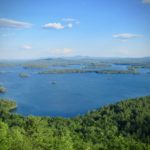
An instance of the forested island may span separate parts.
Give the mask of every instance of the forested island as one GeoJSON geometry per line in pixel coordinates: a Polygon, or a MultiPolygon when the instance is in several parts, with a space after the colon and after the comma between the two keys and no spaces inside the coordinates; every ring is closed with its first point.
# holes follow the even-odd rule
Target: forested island
{"type": "Polygon", "coordinates": [[[150,58],[135,58],[131,59],[127,58],[89,58],[82,58],[78,58],[74,57],[76,58],[49,58],[33,60],[16,61],[0,61],[0,74],[8,73],[12,73],[7,70],[7,69],[14,68],[14,70],[18,68],[23,70],[23,74],[21,71],[19,75],[19,76],[24,78],[29,76],[26,72],[30,71],[31,73],[35,71],[36,69],[38,74],[55,74],[74,73],[88,73],[107,74],[140,74],[140,73],[139,69],[143,68],[144,69],[149,69],[150,67],[150,58]],[[127,68],[123,69],[124,65],[127,68]],[[119,69],[119,65],[121,66],[119,69]],[[115,66],[115,67],[112,66],[116,65],[115,66]]]}
{"type": "Polygon", "coordinates": [[[6,92],[6,88],[0,85],[0,93],[5,93],[6,92]]]}
{"type": "Polygon", "coordinates": [[[28,78],[29,76],[29,74],[25,73],[21,73],[18,75],[22,78],[28,78]]]}
{"type": "Polygon", "coordinates": [[[50,69],[52,70],[41,71],[37,73],[42,74],[58,74],[73,73],[90,73],[105,74],[139,74],[139,72],[135,70],[131,69],[133,70],[89,70],[75,69],[50,69]]]}
{"type": "Polygon", "coordinates": [[[118,102],[118,103],[109,105],[93,111],[89,112],[82,116],[78,116],[73,118],[49,117],[28,116],[26,117],[18,114],[10,113],[10,109],[16,107],[16,103],[14,102],[2,99],[0,101],[0,149],[3,150],[149,150],[150,148],[150,96],[147,96],[134,99],[130,99],[118,102]]]}

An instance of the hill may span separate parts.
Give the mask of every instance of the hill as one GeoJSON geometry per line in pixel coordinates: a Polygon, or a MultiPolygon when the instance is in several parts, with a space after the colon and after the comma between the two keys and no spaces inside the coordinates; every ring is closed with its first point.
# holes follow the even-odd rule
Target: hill
{"type": "MultiPolygon", "coordinates": [[[[6,110],[2,109],[0,111],[0,150],[149,150],[150,148],[150,95],[145,97],[125,100],[112,105],[105,106],[97,110],[92,111],[82,116],[78,116],[74,118],[67,118],[69,119],[58,117],[54,118],[50,117],[24,116],[17,114],[10,113],[7,108],[6,110]]],[[[4,104],[4,98],[3,101],[4,104]]]]}

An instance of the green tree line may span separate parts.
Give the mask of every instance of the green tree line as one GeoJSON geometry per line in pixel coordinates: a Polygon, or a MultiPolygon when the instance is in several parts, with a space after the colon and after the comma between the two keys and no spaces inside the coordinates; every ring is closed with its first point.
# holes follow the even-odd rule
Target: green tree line
{"type": "MultiPolygon", "coordinates": [[[[93,111],[89,112],[83,116],[79,116],[72,118],[50,117],[27,116],[27,117],[18,114],[10,113],[8,110],[10,109],[1,109],[3,104],[1,105],[0,110],[0,150],[150,150],[150,96],[143,97],[134,99],[130,99],[118,102],[119,103],[109,105],[93,111]]],[[[3,99],[3,103],[7,106],[3,99]]],[[[14,107],[14,103],[12,103],[14,107]]]]}

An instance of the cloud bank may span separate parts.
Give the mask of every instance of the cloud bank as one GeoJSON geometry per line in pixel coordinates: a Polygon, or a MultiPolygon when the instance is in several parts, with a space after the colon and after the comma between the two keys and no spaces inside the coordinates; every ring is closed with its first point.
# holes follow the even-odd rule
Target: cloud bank
{"type": "Polygon", "coordinates": [[[129,33],[123,33],[121,34],[114,34],[113,37],[121,40],[126,40],[136,38],[140,38],[144,36],[142,35],[129,33]]]}
{"type": "Polygon", "coordinates": [[[32,27],[32,24],[27,22],[23,22],[10,19],[2,18],[0,18],[0,28],[14,28],[19,29],[28,28],[32,27]]]}
{"type": "Polygon", "coordinates": [[[63,18],[59,21],[61,22],[50,22],[46,24],[45,24],[41,27],[44,29],[54,29],[61,30],[59,29],[71,28],[75,25],[79,24],[81,23],[77,20],[72,18],[63,18]]]}
{"type": "Polygon", "coordinates": [[[80,23],[77,19],[71,18],[62,18],[61,20],[68,23],[76,24],[80,24],[80,23]]]}

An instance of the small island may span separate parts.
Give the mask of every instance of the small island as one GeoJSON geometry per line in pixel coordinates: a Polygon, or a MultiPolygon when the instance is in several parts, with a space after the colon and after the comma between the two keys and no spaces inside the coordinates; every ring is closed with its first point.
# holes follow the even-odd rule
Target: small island
{"type": "Polygon", "coordinates": [[[28,78],[29,76],[29,74],[25,73],[21,73],[18,75],[22,78],[28,78]]]}
{"type": "Polygon", "coordinates": [[[103,63],[89,63],[91,64],[87,64],[83,66],[82,65],[82,69],[95,69],[104,68],[111,67],[111,64],[103,63]]]}
{"type": "Polygon", "coordinates": [[[49,65],[45,64],[33,63],[35,64],[31,63],[32,64],[28,63],[27,64],[23,64],[22,67],[25,69],[38,69],[47,68],[48,66],[49,65]]]}
{"type": "Polygon", "coordinates": [[[52,81],[51,84],[55,85],[57,82],[56,81],[52,81]]]}
{"type": "Polygon", "coordinates": [[[6,88],[2,86],[0,86],[0,93],[5,93],[6,92],[6,88]]]}

